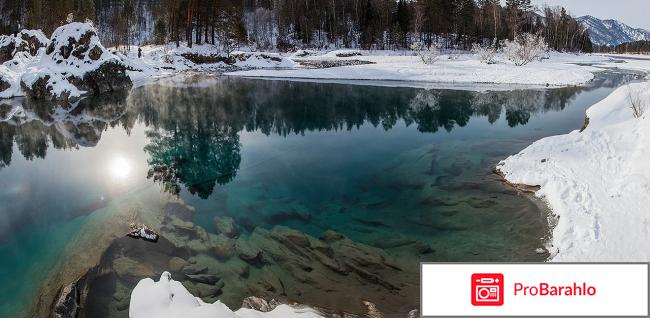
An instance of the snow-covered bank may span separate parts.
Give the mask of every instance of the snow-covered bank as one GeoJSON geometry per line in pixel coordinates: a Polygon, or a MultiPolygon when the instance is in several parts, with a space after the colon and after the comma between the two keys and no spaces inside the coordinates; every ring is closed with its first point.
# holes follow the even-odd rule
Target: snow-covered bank
{"type": "Polygon", "coordinates": [[[100,42],[95,28],[89,23],[72,22],[61,26],[54,31],[50,40],[39,30],[24,30],[15,35],[0,35],[0,98],[27,96],[37,99],[58,100],[66,101],[75,100],[85,96],[126,89],[143,83],[150,79],[186,71],[220,72],[237,70],[267,68],[290,68],[296,66],[293,61],[277,53],[255,52],[233,52],[226,54],[213,45],[196,45],[190,49],[184,45],[150,46],[140,47],[142,56],[138,56],[138,48],[134,48],[126,55],[113,48],[105,48],[100,42]]]}
{"type": "MultiPolygon", "coordinates": [[[[319,56],[309,56],[302,59],[306,61],[346,61],[355,60],[368,62],[372,64],[354,65],[316,69],[299,68],[288,70],[256,70],[231,72],[226,75],[249,77],[327,80],[360,80],[447,83],[481,83],[561,86],[580,85],[593,79],[593,69],[573,64],[580,59],[578,55],[571,59],[562,54],[553,54],[550,59],[535,62],[519,67],[509,62],[502,62],[495,64],[482,64],[474,54],[442,55],[435,63],[428,65],[423,63],[418,56],[366,55],[339,56],[330,53],[319,56]]],[[[601,56],[597,61],[604,61],[601,56]]]]}
{"type": "Polygon", "coordinates": [[[149,278],[141,280],[132,291],[129,310],[129,318],[147,318],[151,317],[162,318],[284,318],[322,318],[320,314],[309,308],[299,308],[286,305],[280,305],[268,312],[262,312],[251,309],[243,308],[234,312],[225,305],[219,301],[212,304],[205,303],[201,299],[190,294],[180,282],[173,280],[168,272],[164,272],[161,276],[159,281],[155,282],[149,278]]]}
{"type": "Polygon", "coordinates": [[[555,252],[554,261],[650,261],[650,255],[650,180],[650,117],[650,83],[636,83],[619,88],[605,99],[589,108],[586,114],[589,120],[586,128],[581,132],[577,130],[565,135],[549,137],[536,142],[521,152],[502,161],[497,167],[509,182],[542,186],[536,195],[544,198],[552,210],[559,218],[553,233],[551,252],[555,252]],[[638,118],[634,118],[630,98],[634,101],[645,104],[646,113],[638,118]]]}

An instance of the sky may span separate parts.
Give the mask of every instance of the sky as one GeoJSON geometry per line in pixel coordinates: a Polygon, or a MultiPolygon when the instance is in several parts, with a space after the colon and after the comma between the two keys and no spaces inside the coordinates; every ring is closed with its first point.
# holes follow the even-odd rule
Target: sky
{"type": "Polygon", "coordinates": [[[551,6],[555,6],[559,5],[564,7],[575,16],[591,15],[601,19],[616,19],[632,27],[639,28],[644,28],[650,30],[650,0],[531,0],[536,5],[542,5],[546,3],[551,6]]]}

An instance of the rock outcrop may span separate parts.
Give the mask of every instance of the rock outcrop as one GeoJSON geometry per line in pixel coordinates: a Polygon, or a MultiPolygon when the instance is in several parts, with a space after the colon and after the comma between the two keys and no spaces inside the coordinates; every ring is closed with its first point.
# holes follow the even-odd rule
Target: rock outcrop
{"type": "Polygon", "coordinates": [[[90,94],[96,95],[130,88],[132,84],[131,80],[127,73],[127,67],[120,57],[109,52],[100,42],[95,29],[90,24],[75,22],[60,27],[55,30],[44,54],[40,60],[29,67],[28,71],[21,77],[21,85],[27,96],[35,99],[54,100],[65,100],[77,98],[90,94]]]}
{"type": "Polygon", "coordinates": [[[0,35],[0,64],[13,59],[16,54],[20,52],[24,52],[32,56],[36,56],[40,48],[46,46],[49,42],[46,36],[39,30],[23,30],[14,37],[13,35],[0,35]]]}
{"type": "Polygon", "coordinates": [[[0,92],[6,91],[5,90],[10,88],[11,86],[10,82],[6,80],[0,75],[0,92]]]}

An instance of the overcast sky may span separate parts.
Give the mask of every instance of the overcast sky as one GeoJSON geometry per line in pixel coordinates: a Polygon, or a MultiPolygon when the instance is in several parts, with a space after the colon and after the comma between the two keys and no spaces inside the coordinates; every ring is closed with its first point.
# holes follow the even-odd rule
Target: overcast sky
{"type": "Polygon", "coordinates": [[[532,0],[533,4],[540,5],[547,4],[553,6],[559,5],[564,7],[576,16],[591,15],[601,19],[617,19],[624,23],[637,28],[641,27],[650,30],[650,0],[532,0]]]}

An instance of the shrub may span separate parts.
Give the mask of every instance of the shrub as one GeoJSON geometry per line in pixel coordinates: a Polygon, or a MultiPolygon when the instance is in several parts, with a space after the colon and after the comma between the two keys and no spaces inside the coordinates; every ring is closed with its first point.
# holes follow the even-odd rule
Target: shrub
{"type": "Polygon", "coordinates": [[[650,102],[649,98],[645,93],[648,87],[628,86],[628,94],[627,98],[633,113],[634,118],[640,118],[644,114],[647,109],[650,102]]]}
{"type": "Polygon", "coordinates": [[[542,36],[529,33],[525,33],[518,36],[514,41],[504,40],[502,46],[505,54],[516,66],[523,66],[535,60],[539,60],[543,57],[545,52],[548,51],[548,46],[542,36]]]}
{"type": "Polygon", "coordinates": [[[411,47],[425,64],[432,64],[436,62],[440,54],[437,47],[433,45],[427,46],[420,42],[415,42],[411,47]]]}
{"type": "Polygon", "coordinates": [[[497,52],[496,43],[492,44],[484,44],[474,43],[472,49],[472,51],[478,56],[480,61],[487,64],[496,64],[496,56],[497,52]]]}

